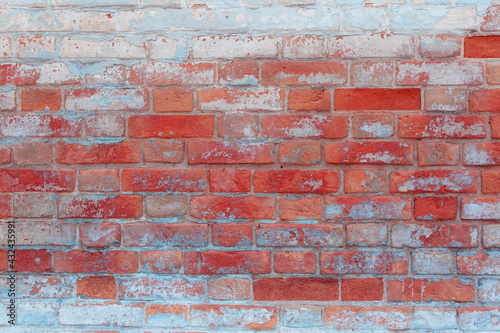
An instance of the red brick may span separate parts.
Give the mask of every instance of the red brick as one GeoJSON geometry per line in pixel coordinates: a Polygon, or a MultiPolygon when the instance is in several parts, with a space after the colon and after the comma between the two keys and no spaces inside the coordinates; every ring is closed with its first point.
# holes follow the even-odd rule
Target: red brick
{"type": "Polygon", "coordinates": [[[265,62],[262,66],[262,85],[337,85],[346,83],[348,72],[347,64],[342,62],[265,62]]]}
{"type": "Polygon", "coordinates": [[[467,138],[484,138],[486,135],[486,118],[478,116],[442,116],[420,115],[401,115],[399,118],[399,137],[406,138],[450,138],[454,139],[467,138]]]}
{"type": "Polygon", "coordinates": [[[418,142],[418,160],[420,166],[438,166],[457,165],[459,161],[459,146],[458,144],[437,141],[433,142],[418,142]]]}
{"type": "Polygon", "coordinates": [[[242,113],[235,113],[231,114],[227,114],[219,117],[217,121],[218,137],[230,137],[245,138],[258,137],[259,120],[257,115],[250,115],[242,113]]]}
{"type": "Polygon", "coordinates": [[[452,57],[459,56],[461,51],[461,37],[454,35],[441,34],[437,35],[424,35],[420,37],[419,51],[420,57],[433,58],[439,58],[452,57]]]}
{"type": "Polygon", "coordinates": [[[415,215],[415,219],[420,220],[439,220],[454,219],[457,217],[458,201],[457,197],[436,197],[432,196],[430,197],[415,197],[415,209],[414,207],[415,215]]]}
{"type": "Polygon", "coordinates": [[[249,299],[250,295],[250,280],[246,279],[238,278],[219,278],[217,279],[208,281],[208,296],[210,299],[223,300],[232,300],[249,299]]]}
{"type": "Polygon", "coordinates": [[[0,192],[71,192],[75,189],[76,177],[76,172],[73,170],[43,170],[21,169],[0,169],[0,192]]]}
{"type": "Polygon", "coordinates": [[[118,251],[96,252],[90,252],[82,250],[72,250],[70,251],[56,251],[54,254],[54,272],[60,272],[83,273],[97,273],[101,272],[109,274],[121,274],[138,272],[139,262],[139,256],[137,252],[131,251],[118,251]]]}
{"type": "Polygon", "coordinates": [[[208,275],[233,274],[262,274],[271,273],[271,255],[269,251],[206,251],[204,252],[189,252],[185,253],[185,274],[204,274],[208,275]]]}
{"type": "Polygon", "coordinates": [[[117,195],[113,196],[93,195],[89,195],[85,196],[65,196],[60,198],[59,205],[59,218],[93,218],[98,219],[121,218],[137,218],[142,216],[142,196],[138,195],[117,195]]]}
{"type": "Polygon", "coordinates": [[[319,301],[337,301],[339,298],[339,283],[337,279],[291,277],[286,279],[282,278],[264,278],[254,280],[253,284],[254,300],[259,301],[319,301]]]}
{"type": "Polygon", "coordinates": [[[479,62],[461,61],[450,61],[446,62],[436,61],[432,62],[410,61],[408,62],[399,62],[397,66],[396,79],[396,84],[401,86],[416,85],[482,85],[484,81],[484,69],[483,64],[479,62]]]}
{"type": "Polygon", "coordinates": [[[255,171],[253,180],[254,184],[254,191],[257,193],[336,193],[340,187],[340,174],[338,170],[296,170],[259,170],[255,171]]]}
{"type": "Polygon", "coordinates": [[[191,305],[190,310],[191,325],[196,326],[208,326],[212,328],[226,327],[231,328],[247,328],[253,330],[271,330],[277,325],[277,308],[266,306],[219,305],[204,305],[191,305]]]}
{"type": "Polygon", "coordinates": [[[280,198],[280,208],[281,212],[280,219],[285,220],[293,220],[316,219],[321,219],[322,211],[322,207],[321,198],[303,198],[299,199],[285,198],[280,198]]]}
{"type": "Polygon", "coordinates": [[[113,299],[117,299],[117,285],[114,276],[86,276],[77,279],[77,296],[81,296],[85,298],[113,299]]]}
{"type": "Polygon", "coordinates": [[[205,137],[212,137],[214,133],[214,115],[136,115],[129,118],[129,137],[156,138],[182,138],[205,137]]]}
{"type": "Polygon", "coordinates": [[[214,246],[234,247],[239,246],[251,246],[253,243],[253,228],[252,224],[226,224],[218,223],[212,225],[212,242],[214,246]]]}
{"type": "Polygon", "coordinates": [[[80,241],[81,245],[90,248],[107,248],[113,246],[120,246],[121,238],[121,234],[120,225],[116,223],[84,223],[79,225],[79,231],[80,241]]]}
{"type": "Polygon", "coordinates": [[[482,193],[500,193],[500,172],[498,171],[482,171],[481,174],[481,181],[482,193]]]}
{"type": "Polygon", "coordinates": [[[218,66],[219,83],[222,85],[256,85],[259,81],[259,64],[254,61],[237,61],[233,62],[229,62],[219,63],[218,66]]]}
{"type": "Polygon", "coordinates": [[[130,69],[130,83],[134,85],[179,85],[202,84],[211,84],[215,82],[215,65],[212,63],[199,63],[195,64],[191,63],[171,63],[149,62],[144,62],[132,66],[130,69]]]}
{"type": "Polygon", "coordinates": [[[494,32],[500,30],[500,6],[492,6],[488,7],[485,15],[483,15],[482,20],[480,26],[480,30],[483,31],[490,31],[494,32]]]}
{"type": "Polygon", "coordinates": [[[355,86],[391,86],[393,81],[394,71],[394,64],[390,62],[362,61],[360,62],[353,62],[351,66],[351,83],[355,86]]]}
{"type": "Polygon", "coordinates": [[[441,279],[413,278],[391,279],[387,281],[387,297],[388,301],[396,302],[409,301],[427,302],[432,301],[455,302],[472,302],[475,298],[475,290],[473,281],[468,279],[452,278],[441,279]]]}
{"type": "Polygon", "coordinates": [[[119,189],[119,169],[91,169],[89,170],[80,170],[79,173],[78,183],[79,191],[88,192],[117,192],[119,189]]]}
{"type": "Polygon", "coordinates": [[[351,169],[344,171],[344,189],[345,193],[371,193],[384,192],[386,185],[386,174],[384,170],[368,169],[351,169]]]}
{"type": "Polygon", "coordinates": [[[323,138],[328,139],[343,138],[347,136],[348,130],[348,118],[344,116],[321,116],[299,115],[264,115],[262,119],[262,136],[276,138],[323,138]]]}
{"type": "Polygon", "coordinates": [[[274,258],[274,270],[276,273],[303,274],[314,274],[316,271],[316,257],[315,252],[311,251],[296,251],[292,252],[287,252],[275,253],[274,258]]]}
{"type": "Polygon", "coordinates": [[[486,66],[486,80],[487,84],[493,85],[497,85],[500,84],[500,63],[487,63],[486,66]]]}
{"type": "Polygon", "coordinates": [[[342,330],[366,330],[370,331],[375,329],[378,330],[400,330],[409,328],[411,321],[411,307],[364,307],[340,305],[338,306],[328,306],[324,309],[326,326],[333,329],[342,330]]]}
{"type": "Polygon", "coordinates": [[[464,37],[464,58],[500,58],[500,36],[475,36],[471,37],[464,37]]]}
{"type": "Polygon", "coordinates": [[[404,252],[384,251],[365,252],[359,251],[335,251],[331,252],[321,252],[321,270],[322,274],[385,274],[406,274],[408,270],[408,260],[407,256],[404,252]]]}
{"type": "Polygon", "coordinates": [[[275,147],[274,143],[268,142],[264,143],[256,142],[247,143],[243,142],[242,143],[229,141],[192,141],[188,143],[188,164],[267,164],[274,163],[275,159],[275,147]]]}
{"type": "Polygon", "coordinates": [[[269,197],[258,197],[254,196],[238,197],[208,196],[197,196],[192,199],[191,204],[191,215],[196,218],[201,219],[274,219],[276,216],[276,202],[275,198],[269,197]]]}
{"type": "Polygon", "coordinates": [[[387,245],[388,233],[386,225],[378,223],[368,223],[364,222],[366,223],[348,224],[346,230],[346,239],[347,245],[364,246],[382,246],[387,245]]]}
{"type": "Polygon", "coordinates": [[[321,224],[317,225],[305,224],[261,224],[257,227],[256,234],[256,242],[258,246],[275,247],[293,247],[297,246],[304,247],[321,247],[342,246],[344,242],[343,228],[341,225],[321,224]]]}
{"type": "Polygon", "coordinates": [[[21,95],[21,107],[22,111],[59,111],[61,108],[61,89],[43,89],[33,88],[29,89],[22,90],[21,95]]]}
{"type": "Polygon", "coordinates": [[[457,256],[458,274],[473,275],[496,275],[500,274],[500,253],[497,251],[460,251],[457,256]]]}
{"type": "Polygon", "coordinates": [[[355,278],[351,279],[341,279],[341,301],[379,301],[383,299],[384,289],[384,284],[383,279],[379,278],[355,278]]]}
{"type": "Polygon", "coordinates": [[[93,117],[86,118],[85,123],[85,131],[87,137],[121,137],[125,136],[125,125],[126,127],[125,117],[115,114],[113,115],[97,115],[93,117]]]}
{"type": "Polygon", "coordinates": [[[2,272],[6,272],[8,269],[9,265],[7,260],[8,258],[7,254],[7,250],[1,249],[0,250],[0,271],[2,272]]]}
{"type": "Polygon", "coordinates": [[[425,225],[409,224],[402,224],[393,226],[391,236],[392,242],[392,246],[397,248],[402,247],[406,247],[421,248],[428,247],[432,248],[437,247],[456,247],[460,248],[469,247],[476,247],[478,243],[478,227],[473,225],[459,224],[432,224],[427,221],[425,225]]]}
{"type": "Polygon", "coordinates": [[[331,143],[325,144],[325,159],[326,163],[343,164],[413,164],[413,144],[398,142],[381,142],[371,141],[369,142],[353,142],[331,143]]]}
{"type": "Polygon", "coordinates": [[[0,117],[0,134],[6,137],[76,137],[80,136],[81,120],[77,119],[68,118],[61,116],[35,115],[27,115],[13,116],[4,116],[0,117]]]}
{"type": "Polygon", "coordinates": [[[289,110],[296,111],[330,111],[331,107],[330,98],[330,91],[322,89],[300,89],[298,90],[290,90],[288,97],[288,102],[289,110]]]}
{"type": "Polygon", "coordinates": [[[121,89],[115,88],[111,88],[93,89],[85,88],[66,91],[65,96],[65,107],[67,110],[84,111],[147,111],[149,108],[149,89],[141,89],[125,88],[121,89]]]}
{"type": "Polygon", "coordinates": [[[141,271],[149,273],[180,273],[182,266],[182,252],[178,251],[159,251],[142,251],[140,255],[141,263],[141,271]]]}
{"type": "Polygon", "coordinates": [[[416,170],[414,171],[392,171],[390,177],[390,191],[393,193],[423,193],[427,192],[444,193],[477,193],[477,171],[455,170],[416,170]]]}
{"type": "Polygon", "coordinates": [[[122,170],[122,191],[128,191],[141,192],[145,191],[154,192],[203,192],[207,187],[207,174],[205,170],[187,169],[160,169],[138,168],[132,168],[122,170]]]}
{"type": "Polygon", "coordinates": [[[32,85],[36,84],[40,77],[40,73],[39,68],[33,67],[28,65],[12,63],[13,64],[4,64],[0,65],[0,85],[13,85],[17,86],[28,85],[32,85]]]}
{"type": "MultiPolygon", "coordinates": [[[[52,143],[46,142],[24,142],[14,146],[14,164],[51,164],[53,160],[53,154],[52,143]]],[[[10,150],[9,152],[9,160],[10,158],[10,150]]]]}
{"type": "Polygon", "coordinates": [[[361,114],[353,117],[353,122],[352,126],[354,138],[385,138],[393,136],[394,132],[394,115],[382,115],[378,114],[374,115],[370,114],[361,114]]]}
{"type": "Polygon", "coordinates": [[[489,112],[494,111],[492,112],[500,111],[500,89],[479,89],[470,91],[469,100],[469,107],[470,111],[477,112],[483,112],[481,111],[489,112]]]}
{"type": "Polygon", "coordinates": [[[0,147],[0,164],[6,164],[11,162],[11,148],[9,147],[0,147]]]}
{"type": "Polygon", "coordinates": [[[151,139],[144,142],[143,152],[143,156],[144,162],[161,163],[181,163],[184,158],[184,142],[177,140],[167,140],[151,139]]]}
{"type": "Polygon", "coordinates": [[[280,143],[279,153],[280,163],[284,164],[297,165],[306,165],[319,164],[321,160],[321,143],[312,141],[308,142],[297,142],[284,142],[280,143]]]}
{"type": "Polygon", "coordinates": [[[194,107],[193,95],[193,91],[188,89],[180,88],[170,88],[168,89],[157,89],[153,90],[153,110],[156,112],[191,112],[194,107]]]}
{"type": "Polygon", "coordinates": [[[283,89],[271,87],[261,87],[257,88],[248,88],[243,90],[223,88],[218,88],[202,89],[198,90],[198,109],[204,111],[280,111],[284,110],[285,92],[283,89]]]}
{"type": "Polygon", "coordinates": [[[229,169],[213,169],[209,171],[209,181],[210,191],[213,193],[236,192],[249,192],[251,189],[251,170],[229,169]]]}
{"type": "Polygon", "coordinates": [[[492,138],[496,139],[500,138],[500,115],[494,115],[490,117],[491,130],[491,134],[492,138]]]}
{"type": "Polygon", "coordinates": [[[123,246],[128,247],[161,247],[165,246],[174,247],[194,247],[207,246],[209,230],[207,224],[172,223],[167,224],[155,223],[140,223],[128,223],[123,226],[124,232],[122,239],[123,246]]]}
{"type": "Polygon", "coordinates": [[[52,261],[52,254],[44,250],[21,250],[17,249],[15,253],[15,261],[14,263],[15,271],[20,272],[47,272],[51,271],[52,261]]]}
{"type": "Polygon", "coordinates": [[[348,111],[375,110],[420,110],[421,106],[421,96],[420,89],[335,89],[334,94],[334,111],[344,110],[348,111]]]}
{"type": "Polygon", "coordinates": [[[12,216],[12,201],[10,196],[0,196],[0,218],[3,218],[12,216]]]}
{"type": "Polygon", "coordinates": [[[377,220],[403,220],[410,219],[412,215],[411,210],[411,199],[386,196],[370,197],[353,196],[351,197],[331,197],[325,198],[325,219],[371,220],[373,219],[377,220]]]}
{"type": "Polygon", "coordinates": [[[138,163],[140,159],[140,151],[141,149],[139,141],[125,141],[117,143],[107,143],[101,144],[97,143],[89,145],[87,144],[74,143],[58,142],[56,146],[56,158],[58,163],[65,164],[115,164],[138,163]]]}

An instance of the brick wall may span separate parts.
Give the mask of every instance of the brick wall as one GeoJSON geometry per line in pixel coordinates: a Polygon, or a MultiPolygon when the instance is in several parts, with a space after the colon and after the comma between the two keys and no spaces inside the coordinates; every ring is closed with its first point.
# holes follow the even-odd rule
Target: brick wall
{"type": "Polygon", "coordinates": [[[4,0],[0,7],[0,208],[1,332],[168,332],[249,331],[288,332],[372,331],[444,332],[500,331],[500,116],[500,8],[498,0],[211,0],[4,0]],[[9,325],[7,314],[10,269],[16,271],[17,326],[9,325]],[[14,220],[17,250],[14,270],[7,267],[8,222],[14,220]]]}

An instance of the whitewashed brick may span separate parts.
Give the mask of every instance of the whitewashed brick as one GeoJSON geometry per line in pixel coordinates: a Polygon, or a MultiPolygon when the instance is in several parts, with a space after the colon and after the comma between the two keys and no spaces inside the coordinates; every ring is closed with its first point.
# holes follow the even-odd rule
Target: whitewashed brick
{"type": "Polygon", "coordinates": [[[251,38],[253,37],[242,38],[235,36],[207,36],[197,38],[193,44],[193,58],[268,58],[277,57],[278,53],[278,43],[280,42],[280,38],[272,37],[261,37],[251,38]]]}

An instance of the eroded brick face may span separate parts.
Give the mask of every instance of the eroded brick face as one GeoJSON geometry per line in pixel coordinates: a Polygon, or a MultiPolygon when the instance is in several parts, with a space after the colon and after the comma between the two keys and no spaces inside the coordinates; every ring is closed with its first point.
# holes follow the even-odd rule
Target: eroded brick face
{"type": "Polygon", "coordinates": [[[500,17],[499,0],[91,0],[3,0],[0,11],[0,296],[6,308],[10,274],[16,274],[16,327],[1,312],[0,332],[25,333],[287,332],[396,332],[417,333],[500,332],[500,17]],[[14,222],[17,248],[14,268],[8,262],[10,222],[14,222]]]}

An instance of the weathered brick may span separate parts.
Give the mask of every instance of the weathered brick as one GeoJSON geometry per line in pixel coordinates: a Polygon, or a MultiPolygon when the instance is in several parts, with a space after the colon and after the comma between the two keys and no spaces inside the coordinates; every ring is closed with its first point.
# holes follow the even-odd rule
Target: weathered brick
{"type": "Polygon", "coordinates": [[[500,29],[500,6],[492,6],[488,7],[485,15],[483,15],[480,25],[481,29],[481,31],[499,31],[500,29]]]}
{"type": "Polygon", "coordinates": [[[244,90],[240,90],[224,88],[218,88],[202,89],[198,90],[198,109],[204,111],[282,111],[284,108],[285,93],[283,89],[270,87],[260,87],[258,88],[248,88],[244,90]]]}
{"type": "Polygon", "coordinates": [[[61,53],[63,58],[115,58],[118,53],[120,58],[139,59],[145,58],[146,52],[144,43],[137,45],[128,41],[125,37],[116,37],[110,40],[96,40],[84,38],[72,37],[65,37],[61,39],[61,53]]]}
{"type": "Polygon", "coordinates": [[[259,120],[257,115],[252,115],[241,113],[231,113],[218,117],[217,122],[217,129],[219,137],[226,137],[249,138],[254,138],[258,136],[259,128],[259,120]]]}
{"type": "Polygon", "coordinates": [[[144,300],[159,300],[163,301],[167,299],[171,301],[175,300],[190,301],[199,301],[204,298],[204,282],[199,279],[195,279],[184,277],[172,277],[157,275],[148,276],[133,276],[124,278],[120,280],[118,292],[118,297],[121,299],[144,300]]]}
{"type": "Polygon", "coordinates": [[[21,107],[22,111],[59,111],[61,108],[61,90],[57,89],[44,89],[33,88],[29,89],[25,89],[21,91],[21,107]]]}
{"type": "Polygon", "coordinates": [[[57,196],[37,195],[18,195],[14,197],[13,217],[18,217],[43,218],[50,218],[55,216],[57,212],[57,196]]]}
{"type": "Polygon", "coordinates": [[[143,304],[106,303],[79,303],[69,303],[61,304],[58,314],[58,321],[61,325],[94,326],[113,326],[136,327],[141,327],[143,324],[145,313],[143,304]]]}
{"type": "Polygon", "coordinates": [[[321,270],[322,274],[385,274],[405,274],[408,270],[408,259],[406,253],[402,252],[388,251],[375,251],[371,252],[365,251],[334,251],[330,252],[321,252],[321,270]]]}
{"type": "Polygon", "coordinates": [[[137,218],[142,216],[142,196],[138,195],[116,195],[112,196],[96,195],[89,195],[80,197],[74,196],[68,196],[60,197],[59,202],[59,218],[87,218],[98,219],[121,218],[137,218]]]}
{"type": "Polygon", "coordinates": [[[347,225],[346,232],[346,239],[347,245],[364,246],[380,246],[387,245],[388,234],[386,225],[375,223],[363,223],[361,224],[351,224],[347,225]]]}
{"type": "Polygon", "coordinates": [[[480,301],[485,302],[499,302],[500,298],[500,280],[493,278],[480,278],[478,282],[477,291],[478,289],[478,297],[480,301]]]}
{"type": "Polygon", "coordinates": [[[141,265],[141,271],[149,273],[180,273],[182,265],[182,252],[178,251],[167,251],[155,250],[151,251],[149,250],[147,251],[142,251],[140,255],[141,265]]]}
{"type": "Polygon", "coordinates": [[[263,85],[338,85],[346,83],[348,71],[346,63],[340,62],[265,62],[262,66],[261,80],[263,85]]]}
{"type": "Polygon", "coordinates": [[[234,247],[239,246],[249,246],[253,244],[253,228],[252,224],[226,224],[218,223],[212,225],[212,242],[214,246],[234,247]]]}
{"type": "Polygon", "coordinates": [[[16,105],[16,103],[15,90],[9,90],[5,91],[0,91],[0,111],[11,111],[15,109],[16,105]]]}
{"type": "Polygon", "coordinates": [[[265,274],[271,272],[271,255],[269,251],[206,251],[204,252],[187,252],[185,255],[185,274],[203,274],[207,275],[234,274],[265,274]]]}
{"type": "Polygon", "coordinates": [[[188,325],[188,307],[185,305],[175,305],[153,304],[149,304],[146,309],[146,321],[147,325],[151,326],[160,327],[183,327],[188,325]]]}
{"type": "Polygon", "coordinates": [[[145,141],[143,145],[143,158],[145,162],[160,163],[180,163],[184,158],[184,143],[179,140],[168,140],[154,139],[150,139],[145,141]]]}
{"type": "Polygon", "coordinates": [[[386,182],[386,174],[384,170],[368,169],[352,169],[344,171],[344,189],[345,193],[373,193],[382,192],[385,190],[386,182]]]}
{"type": "Polygon", "coordinates": [[[401,115],[399,118],[399,137],[406,138],[451,138],[455,139],[464,138],[484,138],[486,135],[486,118],[477,116],[441,116],[419,115],[401,115]]]}
{"type": "Polygon", "coordinates": [[[424,109],[427,111],[436,111],[457,112],[466,111],[468,102],[467,95],[467,89],[462,87],[446,88],[433,87],[425,89],[424,94],[424,109]]]}
{"type": "Polygon", "coordinates": [[[299,199],[287,198],[280,198],[280,207],[281,213],[280,218],[283,220],[294,220],[321,219],[322,213],[322,207],[321,198],[317,197],[313,198],[303,198],[299,199]]]}
{"type": "Polygon", "coordinates": [[[375,111],[392,110],[420,110],[421,106],[421,100],[420,89],[405,88],[401,89],[384,89],[362,88],[356,89],[335,89],[334,94],[334,110],[338,111],[342,110],[347,111],[356,111],[371,110],[375,111]]]}
{"type": "Polygon", "coordinates": [[[88,170],[79,170],[78,186],[80,191],[87,192],[117,192],[119,189],[119,169],[92,169],[88,170]]]}
{"type": "Polygon", "coordinates": [[[437,197],[432,196],[428,197],[415,197],[414,208],[415,220],[440,220],[455,219],[457,216],[458,205],[458,201],[457,197],[437,197]]]}
{"type": "Polygon", "coordinates": [[[418,142],[418,160],[420,166],[438,166],[457,165],[459,161],[459,146],[458,144],[435,141],[436,142],[418,142]]]}
{"type": "MultiPolygon", "coordinates": [[[[86,32],[110,32],[116,30],[116,19],[117,15],[112,12],[107,12],[83,11],[78,13],[78,17],[76,21],[76,30],[86,32]]],[[[101,50],[105,47],[103,46],[101,50]]]]}
{"type": "Polygon", "coordinates": [[[253,142],[215,141],[192,141],[188,143],[188,164],[269,164],[274,163],[276,154],[275,149],[275,144],[271,142],[253,142]]]}
{"type": "Polygon", "coordinates": [[[459,274],[478,275],[496,275],[500,274],[500,252],[496,251],[474,251],[459,251],[457,255],[458,272],[459,274]]]}
{"type": "Polygon", "coordinates": [[[346,36],[332,37],[327,40],[327,48],[326,52],[328,57],[335,58],[371,58],[375,57],[380,58],[390,57],[397,58],[409,58],[413,56],[414,42],[414,38],[408,35],[375,34],[367,35],[346,36]]]}
{"type": "Polygon", "coordinates": [[[271,36],[261,37],[251,37],[243,38],[236,36],[203,36],[195,39],[193,43],[193,57],[202,59],[217,58],[275,58],[278,54],[278,43],[280,42],[281,38],[271,36]]]}
{"type": "Polygon", "coordinates": [[[355,86],[391,86],[393,81],[394,71],[394,67],[393,63],[389,62],[361,61],[363,62],[356,62],[352,63],[351,68],[351,83],[355,86]]]}
{"type": "Polygon", "coordinates": [[[478,175],[476,171],[452,170],[416,170],[414,171],[392,171],[390,177],[390,191],[393,193],[423,193],[427,192],[442,193],[477,193],[478,188],[477,183],[477,177],[478,175]]]}
{"type": "Polygon", "coordinates": [[[491,36],[482,36],[464,37],[464,58],[496,58],[500,57],[500,45],[499,47],[500,36],[496,35],[491,36]]]}
{"type": "Polygon", "coordinates": [[[76,172],[73,170],[59,170],[9,169],[0,169],[0,192],[71,192],[75,189],[76,177],[76,172]]]}
{"type": "Polygon", "coordinates": [[[341,281],[341,301],[379,301],[383,299],[384,289],[384,284],[383,279],[379,278],[362,278],[344,279],[344,277],[341,281]]]}
{"type": "Polygon", "coordinates": [[[455,57],[460,55],[461,51],[461,37],[454,35],[450,35],[440,34],[438,35],[424,35],[420,37],[419,51],[420,57],[433,58],[438,58],[455,57]]]}
{"type": "Polygon", "coordinates": [[[120,225],[116,223],[84,223],[79,225],[79,233],[80,241],[81,245],[90,248],[107,248],[113,246],[119,246],[121,242],[121,234],[120,225]]]}
{"type": "Polygon", "coordinates": [[[500,247],[500,225],[484,225],[483,228],[483,247],[487,248],[494,247],[500,247]]]}
{"type": "Polygon", "coordinates": [[[484,143],[468,143],[464,144],[463,149],[463,161],[464,165],[480,165],[478,166],[496,165],[500,163],[500,155],[499,150],[500,144],[496,142],[488,142],[484,143]]]}
{"type": "Polygon", "coordinates": [[[340,173],[336,170],[295,170],[256,170],[253,177],[254,191],[257,193],[334,193],[338,191],[340,187],[340,173]]]}
{"type": "Polygon", "coordinates": [[[375,197],[356,197],[331,197],[325,198],[325,218],[334,220],[338,219],[359,220],[406,220],[410,219],[412,214],[411,207],[411,200],[403,198],[385,196],[375,197]]]}
{"type": "Polygon", "coordinates": [[[138,168],[132,169],[124,169],[122,172],[122,187],[123,191],[128,191],[141,192],[145,191],[152,192],[203,192],[207,187],[207,174],[205,170],[185,169],[160,169],[138,168]]]}
{"type": "MultiPolygon", "coordinates": [[[[53,159],[52,143],[44,142],[25,142],[18,144],[13,147],[14,153],[14,164],[51,164],[53,159]]],[[[9,158],[10,156],[10,150],[9,152],[9,158]]]]}
{"type": "Polygon", "coordinates": [[[223,85],[257,85],[259,81],[259,64],[254,61],[237,61],[233,62],[229,62],[219,63],[218,66],[219,83],[223,85]]]}
{"type": "Polygon", "coordinates": [[[296,89],[290,91],[288,97],[288,104],[289,110],[296,111],[330,111],[331,107],[330,98],[330,91],[322,89],[296,89]]]}
{"type": "Polygon", "coordinates": [[[428,223],[424,225],[408,224],[396,225],[392,227],[392,247],[411,247],[415,248],[428,247],[453,247],[451,248],[473,247],[477,246],[479,233],[478,227],[474,225],[458,224],[432,224],[428,223]]]}
{"type": "Polygon", "coordinates": [[[348,128],[348,118],[344,116],[320,116],[298,115],[264,115],[262,119],[262,134],[264,137],[285,138],[326,138],[330,139],[339,138],[343,138],[347,136],[348,128]]]}
{"type": "Polygon", "coordinates": [[[413,164],[413,144],[400,142],[380,141],[370,141],[368,142],[361,141],[357,142],[325,143],[325,160],[327,163],[340,164],[413,164]]]}
{"type": "Polygon", "coordinates": [[[147,89],[108,89],[110,88],[94,89],[87,88],[85,89],[78,89],[66,91],[65,96],[65,106],[67,110],[86,111],[144,111],[149,109],[149,93],[147,89]]]}
{"type": "Polygon", "coordinates": [[[187,207],[188,201],[186,196],[180,195],[156,195],[152,196],[145,196],[145,209],[146,213],[149,217],[158,218],[180,217],[184,216],[187,212],[187,207]]]}
{"type": "Polygon", "coordinates": [[[3,58],[7,58],[12,57],[12,48],[11,39],[8,37],[1,37],[0,40],[0,57],[3,58]]]}
{"type": "Polygon", "coordinates": [[[397,65],[396,83],[399,85],[472,85],[481,85],[484,81],[484,73],[483,64],[476,62],[470,62],[459,61],[455,62],[402,62],[397,65]]]}
{"type": "Polygon", "coordinates": [[[456,278],[435,279],[429,278],[405,278],[401,279],[391,279],[387,281],[387,299],[392,302],[415,301],[428,301],[459,302],[472,302],[475,298],[475,294],[474,283],[472,279],[456,278]]]}
{"type": "Polygon", "coordinates": [[[10,196],[0,196],[0,217],[2,217],[3,218],[12,216],[12,200],[10,196]]]}
{"type": "Polygon", "coordinates": [[[6,137],[78,137],[80,134],[81,120],[62,116],[34,115],[25,115],[21,116],[4,116],[0,117],[0,134],[6,137]]]}
{"type": "Polygon", "coordinates": [[[500,63],[496,62],[492,63],[487,63],[486,66],[486,83],[490,84],[491,85],[496,85],[500,84],[500,63]]]}
{"type": "Polygon", "coordinates": [[[77,296],[81,296],[87,298],[114,299],[116,299],[117,295],[117,287],[115,279],[113,276],[85,276],[77,279],[77,296]]]}
{"type": "Polygon", "coordinates": [[[342,330],[398,330],[410,328],[411,318],[411,307],[381,307],[377,306],[367,307],[339,305],[340,306],[329,306],[325,307],[325,318],[326,326],[333,329],[342,330]]]}
{"type": "Polygon", "coordinates": [[[481,112],[483,111],[488,112],[495,111],[500,111],[500,89],[479,89],[475,90],[472,90],[469,95],[469,107],[470,111],[477,112],[481,112]]]}
{"type": "Polygon", "coordinates": [[[391,137],[394,133],[394,120],[392,115],[382,115],[378,114],[374,115],[370,114],[366,114],[364,115],[357,115],[353,117],[352,127],[353,133],[353,138],[384,138],[391,137]]]}
{"type": "Polygon", "coordinates": [[[262,197],[250,196],[240,197],[206,196],[197,196],[192,199],[190,212],[193,217],[200,219],[272,219],[276,217],[276,202],[275,198],[269,197],[262,197]]]}
{"type": "Polygon", "coordinates": [[[500,314],[500,309],[497,307],[461,307],[459,310],[459,318],[458,323],[460,328],[466,330],[490,330],[490,329],[494,331],[498,329],[499,323],[498,317],[500,314]]]}
{"type": "Polygon", "coordinates": [[[322,37],[314,36],[292,36],[283,38],[283,58],[300,59],[307,59],[318,58],[322,57],[323,53],[323,49],[324,41],[322,37]]]}
{"type": "Polygon", "coordinates": [[[125,118],[122,116],[114,114],[116,115],[99,115],[92,117],[86,118],[85,122],[85,126],[86,136],[91,137],[123,137],[125,134],[125,118]]]}
{"type": "Polygon", "coordinates": [[[168,89],[157,89],[153,90],[153,110],[156,112],[191,112],[194,107],[193,95],[193,91],[188,89],[180,88],[170,88],[168,89]]]}
{"type": "Polygon", "coordinates": [[[214,119],[213,115],[138,115],[129,117],[129,137],[156,138],[181,138],[204,137],[212,137],[214,132],[214,119]]]}
{"type": "Polygon", "coordinates": [[[217,279],[208,281],[208,296],[210,299],[221,300],[236,300],[249,299],[250,295],[250,280],[241,278],[217,278],[217,279]]]}
{"type": "Polygon", "coordinates": [[[54,272],[61,272],[84,273],[98,273],[102,272],[110,274],[111,273],[133,273],[138,271],[139,267],[139,256],[137,252],[131,251],[90,252],[82,250],[73,250],[69,251],[58,251],[54,252],[54,272]]]}
{"type": "MultiPolygon", "coordinates": [[[[39,221],[33,222],[27,222],[16,222],[16,245],[37,246],[74,246],[76,237],[76,226],[72,223],[50,222],[39,221]]],[[[0,230],[2,232],[0,240],[1,245],[8,245],[8,227],[7,223],[0,223],[0,230]]]]}
{"type": "Polygon", "coordinates": [[[161,247],[165,246],[174,247],[199,247],[208,245],[208,233],[209,235],[208,225],[204,224],[196,224],[174,223],[170,224],[150,223],[130,223],[123,226],[124,233],[122,237],[122,244],[126,247],[161,247]]]}
{"type": "Polygon", "coordinates": [[[279,150],[280,151],[279,155],[280,163],[284,164],[297,165],[306,165],[319,164],[321,159],[321,147],[320,142],[309,141],[307,142],[294,142],[286,142],[280,143],[279,150]]]}
{"type": "Polygon", "coordinates": [[[275,247],[280,247],[284,246],[289,247],[295,246],[310,247],[342,246],[344,242],[343,230],[342,226],[325,224],[320,225],[296,224],[260,224],[256,230],[256,242],[258,246],[275,247]]]}
{"type": "Polygon", "coordinates": [[[453,274],[456,272],[457,268],[455,257],[453,253],[446,251],[433,250],[429,251],[424,251],[412,252],[412,269],[413,273],[418,274],[453,274]]]}
{"type": "Polygon", "coordinates": [[[244,328],[260,330],[273,329],[277,323],[277,311],[275,307],[263,306],[223,305],[211,305],[205,304],[203,305],[192,305],[190,309],[190,324],[193,326],[209,326],[215,328],[244,328]]]}
{"type": "Polygon", "coordinates": [[[56,160],[62,164],[115,164],[138,163],[140,159],[140,154],[141,146],[139,141],[122,141],[117,143],[110,143],[106,142],[102,143],[80,143],[58,142],[56,145],[56,160]]]}
{"type": "Polygon", "coordinates": [[[257,301],[298,301],[302,300],[323,301],[337,301],[339,298],[339,281],[336,279],[314,278],[295,277],[291,278],[263,278],[254,280],[253,285],[254,299],[257,301]]]}
{"type": "Polygon", "coordinates": [[[238,192],[250,192],[251,188],[251,170],[229,169],[213,169],[209,171],[209,185],[211,193],[238,192]]]}
{"type": "Polygon", "coordinates": [[[177,85],[200,84],[211,84],[215,82],[215,65],[211,63],[185,63],[181,64],[175,63],[145,62],[134,65],[130,68],[130,83],[134,85],[177,85]]]}
{"type": "Polygon", "coordinates": [[[311,251],[296,251],[292,252],[285,252],[275,253],[274,258],[274,270],[276,273],[301,274],[314,274],[316,271],[316,257],[315,252],[311,251]]]}

